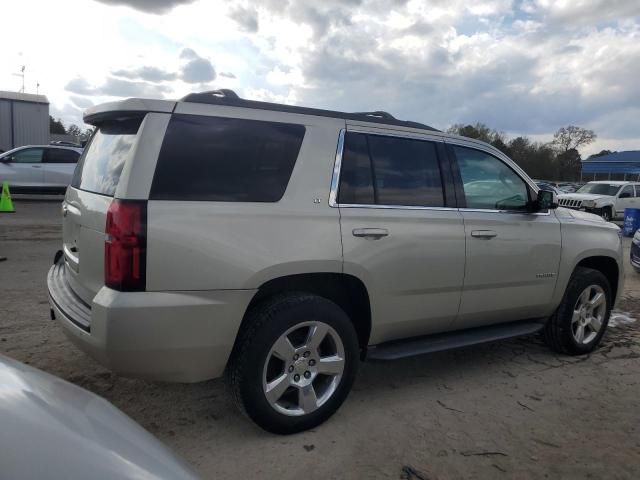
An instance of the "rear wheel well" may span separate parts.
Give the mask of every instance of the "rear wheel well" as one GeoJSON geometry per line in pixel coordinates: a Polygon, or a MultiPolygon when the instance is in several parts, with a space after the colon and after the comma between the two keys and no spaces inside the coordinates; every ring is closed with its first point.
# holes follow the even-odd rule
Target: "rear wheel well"
{"type": "Polygon", "coordinates": [[[619,269],[616,260],[610,257],[602,256],[597,256],[593,257],[589,257],[582,260],[578,263],[577,267],[585,267],[600,271],[607,279],[611,287],[613,298],[616,298],[618,287],[619,269]]]}
{"type": "Polygon", "coordinates": [[[349,317],[355,328],[361,350],[365,354],[368,343],[371,327],[371,312],[368,292],[363,282],[354,276],[338,273],[311,273],[285,276],[271,280],[262,285],[251,301],[244,316],[240,331],[244,328],[248,312],[267,299],[290,292],[301,292],[314,294],[332,301],[342,308],[349,317]]]}

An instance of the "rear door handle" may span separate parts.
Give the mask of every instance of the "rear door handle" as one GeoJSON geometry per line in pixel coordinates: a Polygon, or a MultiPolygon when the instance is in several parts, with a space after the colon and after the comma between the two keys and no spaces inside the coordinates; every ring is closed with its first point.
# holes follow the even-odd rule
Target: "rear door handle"
{"type": "Polygon", "coordinates": [[[471,236],[475,238],[480,238],[489,239],[493,238],[497,236],[497,232],[490,230],[473,230],[475,231],[471,231],[471,236]]]}
{"type": "Polygon", "coordinates": [[[353,236],[358,237],[372,239],[376,240],[389,235],[388,229],[378,228],[359,228],[357,229],[353,229],[352,232],[353,236]]]}
{"type": "Polygon", "coordinates": [[[32,165],[32,168],[41,168],[41,165],[32,165]]]}

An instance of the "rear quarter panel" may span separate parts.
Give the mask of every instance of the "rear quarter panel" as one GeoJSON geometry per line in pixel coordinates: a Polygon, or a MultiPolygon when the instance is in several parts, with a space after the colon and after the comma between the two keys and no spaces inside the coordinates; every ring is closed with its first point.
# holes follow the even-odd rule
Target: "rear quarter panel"
{"type": "Polygon", "coordinates": [[[300,152],[284,195],[279,202],[274,203],[149,200],[148,204],[147,291],[239,289],[255,289],[271,279],[286,275],[313,272],[342,272],[342,252],[338,209],[329,208],[328,201],[332,171],[340,129],[345,127],[343,120],[224,107],[214,107],[197,104],[179,104],[180,112],[202,115],[223,116],[304,124],[306,131],[300,152]]]}

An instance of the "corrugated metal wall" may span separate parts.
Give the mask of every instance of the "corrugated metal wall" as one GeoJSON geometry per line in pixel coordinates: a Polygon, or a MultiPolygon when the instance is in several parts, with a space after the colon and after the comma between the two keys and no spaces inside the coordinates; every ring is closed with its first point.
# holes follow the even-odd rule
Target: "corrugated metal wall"
{"type": "Polygon", "coordinates": [[[49,140],[49,106],[45,104],[0,99],[0,149],[5,150],[25,145],[38,144],[48,144],[49,140]],[[12,146],[11,113],[11,105],[13,103],[13,144],[12,146]]]}
{"type": "Polygon", "coordinates": [[[11,149],[11,132],[10,101],[0,99],[0,149],[4,151],[11,149]]]}

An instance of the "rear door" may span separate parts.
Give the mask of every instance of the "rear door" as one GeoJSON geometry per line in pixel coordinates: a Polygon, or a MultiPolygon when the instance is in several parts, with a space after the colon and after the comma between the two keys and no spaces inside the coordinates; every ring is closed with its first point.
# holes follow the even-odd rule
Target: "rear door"
{"type": "Polygon", "coordinates": [[[457,327],[466,328],[503,322],[543,317],[549,314],[549,305],[555,289],[561,251],[561,237],[560,224],[553,212],[529,213],[527,203],[533,198],[534,190],[525,177],[507,162],[489,151],[462,141],[460,145],[449,145],[449,151],[454,162],[454,177],[461,192],[460,201],[466,239],[466,259],[465,276],[457,327]]]}
{"type": "Polygon", "coordinates": [[[114,197],[124,169],[130,163],[134,154],[142,117],[124,119],[108,120],[99,125],[84,153],[77,168],[74,173],[71,185],[67,190],[63,204],[63,249],[66,268],[66,277],[71,287],[86,303],[90,304],[98,290],[104,285],[104,252],[106,213],[114,197]]]}
{"type": "Polygon", "coordinates": [[[43,152],[43,148],[39,147],[28,147],[17,151],[10,155],[8,162],[4,162],[4,157],[1,169],[2,177],[0,180],[9,182],[10,187],[40,187],[43,183],[44,177],[42,168],[43,152]]]}
{"type": "Polygon", "coordinates": [[[333,206],[339,206],[345,272],[363,280],[369,292],[373,318],[371,344],[399,338],[408,337],[452,329],[458,310],[464,273],[465,253],[464,227],[461,215],[455,207],[451,180],[443,144],[435,137],[399,132],[394,136],[374,128],[357,127],[346,132],[342,157],[338,160],[339,178],[334,180],[333,206]]]}
{"type": "Polygon", "coordinates": [[[45,149],[43,159],[44,184],[48,187],[62,188],[66,188],[71,182],[76,165],[81,154],[73,149],[50,147],[45,149]]]}

